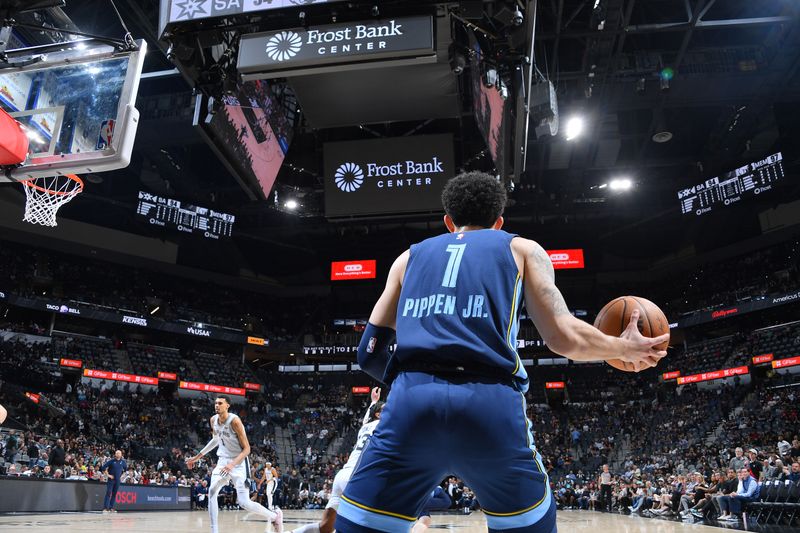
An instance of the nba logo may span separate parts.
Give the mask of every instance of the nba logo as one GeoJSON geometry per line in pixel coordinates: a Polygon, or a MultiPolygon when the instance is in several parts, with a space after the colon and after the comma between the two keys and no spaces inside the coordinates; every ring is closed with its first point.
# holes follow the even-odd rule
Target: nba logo
{"type": "Polygon", "coordinates": [[[367,349],[367,353],[373,353],[374,351],[377,340],[375,337],[371,337],[368,344],[367,349]]]}
{"type": "Polygon", "coordinates": [[[108,148],[112,143],[115,124],[115,120],[111,119],[102,121],[98,140],[96,147],[97,150],[104,150],[108,148]]]}

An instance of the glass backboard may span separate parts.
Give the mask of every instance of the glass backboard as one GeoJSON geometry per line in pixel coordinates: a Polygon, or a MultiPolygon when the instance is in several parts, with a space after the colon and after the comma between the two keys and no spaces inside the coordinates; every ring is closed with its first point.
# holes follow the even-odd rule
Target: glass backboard
{"type": "Polygon", "coordinates": [[[59,45],[7,51],[9,63],[16,66],[0,68],[0,106],[24,126],[30,140],[29,156],[21,166],[0,177],[0,181],[17,180],[71,173],[101,172],[125,167],[129,164],[138,122],[138,112],[134,107],[147,44],[138,41],[138,51],[119,51],[112,46],[89,41],[73,41],[59,45]]]}

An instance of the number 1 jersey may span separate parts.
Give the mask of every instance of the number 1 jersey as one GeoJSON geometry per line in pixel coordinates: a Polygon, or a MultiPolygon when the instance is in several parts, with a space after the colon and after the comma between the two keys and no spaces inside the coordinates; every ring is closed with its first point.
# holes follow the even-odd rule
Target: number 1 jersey
{"type": "Polygon", "coordinates": [[[522,299],[522,280],[510,248],[511,240],[517,236],[503,231],[486,229],[437,236],[411,246],[397,311],[397,348],[394,355],[395,361],[400,367],[431,364],[456,367],[477,368],[493,367],[515,378],[525,390],[529,379],[517,353],[517,338],[520,306],[522,299]]]}

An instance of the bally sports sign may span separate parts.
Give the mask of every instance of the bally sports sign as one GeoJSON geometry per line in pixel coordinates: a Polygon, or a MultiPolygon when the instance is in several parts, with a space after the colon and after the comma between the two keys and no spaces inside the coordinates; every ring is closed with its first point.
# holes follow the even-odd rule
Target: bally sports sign
{"type": "Polygon", "coordinates": [[[324,145],[325,207],[327,217],[356,216],[438,211],[442,210],[440,195],[445,183],[455,175],[452,135],[446,134],[331,143],[324,145]]]}
{"type": "Polygon", "coordinates": [[[334,64],[341,70],[342,65],[349,65],[353,68],[368,61],[421,57],[434,59],[434,40],[433,19],[429,16],[418,16],[376,21],[341,23],[315,27],[299,28],[245,35],[241,38],[237,68],[245,80],[254,79],[263,79],[265,74],[297,75],[320,72],[317,67],[334,64]]]}

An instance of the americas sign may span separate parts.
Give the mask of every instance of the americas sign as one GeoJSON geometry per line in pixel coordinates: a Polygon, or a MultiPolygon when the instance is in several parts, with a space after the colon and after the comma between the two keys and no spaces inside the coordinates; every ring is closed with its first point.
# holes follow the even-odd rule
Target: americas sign
{"type": "Polygon", "coordinates": [[[434,55],[433,19],[429,16],[403,18],[362,22],[341,23],[315,27],[276,31],[245,35],[241,38],[237,68],[245,80],[252,78],[263,78],[264,73],[291,72],[295,75],[304,73],[297,70],[333,64],[342,65],[387,59],[434,55]]]}

